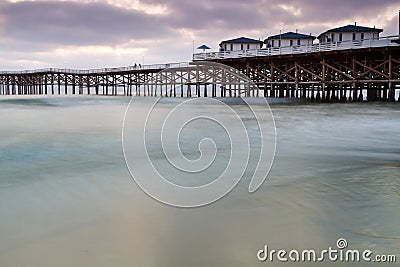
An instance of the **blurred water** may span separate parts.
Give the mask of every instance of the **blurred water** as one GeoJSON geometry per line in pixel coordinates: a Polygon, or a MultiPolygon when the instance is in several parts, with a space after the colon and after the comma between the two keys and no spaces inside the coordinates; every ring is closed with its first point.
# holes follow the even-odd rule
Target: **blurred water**
{"type": "MultiPolygon", "coordinates": [[[[376,253],[400,255],[400,109],[398,103],[313,104],[297,103],[271,104],[277,127],[277,152],[275,162],[267,181],[255,194],[248,194],[249,177],[245,177],[229,195],[212,205],[195,209],[174,208],[158,203],[142,192],[132,180],[124,162],[121,143],[121,127],[124,114],[129,98],[73,97],[39,98],[0,98],[0,266],[266,266],[281,266],[278,262],[259,263],[255,254],[266,244],[275,249],[324,249],[335,244],[339,237],[347,238],[352,249],[371,249],[376,253]]],[[[209,127],[198,127],[192,137],[187,135],[183,141],[188,144],[197,143],[200,136],[210,134],[209,127]]],[[[190,157],[196,157],[196,146],[188,146],[184,152],[190,157]]],[[[183,99],[167,99],[161,104],[169,108],[183,99]]],[[[238,112],[247,113],[239,101],[229,104],[238,112]]],[[[196,107],[196,115],[203,107],[196,107]]]]}

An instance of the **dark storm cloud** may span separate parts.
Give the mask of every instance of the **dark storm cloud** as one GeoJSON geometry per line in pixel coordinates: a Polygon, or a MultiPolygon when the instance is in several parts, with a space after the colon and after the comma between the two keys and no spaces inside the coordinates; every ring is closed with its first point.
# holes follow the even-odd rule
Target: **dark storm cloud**
{"type": "Polygon", "coordinates": [[[238,30],[241,29],[256,29],[265,25],[266,20],[265,15],[269,15],[269,10],[256,8],[250,8],[255,6],[259,7],[260,5],[259,1],[252,0],[248,1],[231,1],[227,2],[221,1],[207,1],[186,1],[182,2],[176,1],[170,1],[168,2],[172,11],[171,22],[177,27],[184,27],[194,29],[204,29],[215,30],[219,28],[225,28],[238,30]]]}
{"type": "Polygon", "coordinates": [[[115,44],[128,41],[131,39],[156,39],[160,36],[168,34],[169,30],[163,22],[161,16],[151,15],[133,10],[127,10],[109,5],[100,3],[85,4],[74,2],[44,1],[34,2],[5,3],[0,6],[0,26],[2,35],[31,42],[48,43],[68,45],[115,44]]]}
{"type": "MultiPolygon", "coordinates": [[[[383,0],[379,1],[373,0],[349,0],[345,1],[331,0],[282,0],[278,1],[272,0],[233,0],[229,1],[223,0],[211,0],[193,1],[171,0],[166,1],[158,0],[143,0],[142,2],[153,4],[163,4],[168,6],[171,11],[170,23],[174,23],[175,27],[184,27],[196,29],[203,29],[216,30],[221,28],[225,29],[238,30],[245,29],[252,30],[272,28],[279,23],[288,24],[300,23],[331,24],[340,21],[347,20],[352,21],[358,17],[368,18],[369,17],[373,18],[380,13],[390,5],[398,4],[398,0],[383,0]],[[293,10],[284,8],[290,6],[293,10]],[[297,11],[302,11],[296,15],[297,11]]],[[[395,15],[397,10],[392,10],[395,15]]]]}
{"type": "MultiPolygon", "coordinates": [[[[389,6],[399,4],[398,0],[382,0],[378,1],[374,0],[350,0],[346,1],[328,0],[303,0],[299,1],[293,0],[285,0],[288,4],[292,4],[299,7],[303,10],[302,19],[305,20],[310,20],[326,22],[335,22],[339,20],[350,19],[357,17],[373,18],[389,6]]],[[[393,10],[393,14],[397,14],[397,9],[393,10]]]]}
{"type": "Polygon", "coordinates": [[[110,45],[126,42],[132,39],[155,39],[176,35],[175,29],[185,28],[195,32],[208,32],[212,35],[225,31],[227,36],[231,36],[238,32],[257,30],[266,33],[271,33],[276,30],[277,25],[287,25],[291,27],[299,23],[315,24],[314,29],[321,25],[344,20],[351,22],[358,17],[365,17],[377,15],[390,4],[395,4],[399,0],[366,0],[362,1],[356,0],[341,1],[333,0],[282,0],[278,1],[266,0],[203,0],[199,1],[165,0],[142,0],[141,3],[166,5],[169,11],[167,15],[152,15],[130,9],[119,8],[100,1],[95,3],[85,4],[76,2],[60,1],[33,1],[13,3],[7,2],[0,5],[0,33],[5,36],[23,41],[52,44],[73,45],[110,45]],[[295,10],[301,10],[297,15],[295,10]],[[294,10],[288,9],[284,7],[290,7],[294,10]]]}
{"type": "Polygon", "coordinates": [[[84,49],[76,49],[82,46],[107,46],[108,52],[97,51],[97,57],[107,57],[107,64],[99,62],[98,67],[139,62],[144,56],[147,62],[156,63],[180,60],[190,60],[194,39],[196,45],[206,44],[216,51],[220,41],[241,36],[245,36],[256,39],[279,33],[280,28],[284,31],[294,31],[298,29],[303,33],[310,33],[317,35],[331,27],[338,27],[344,24],[353,24],[356,20],[360,25],[381,27],[386,31],[381,35],[396,34],[398,25],[398,0],[279,0],[139,0],[146,11],[153,4],[166,7],[167,12],[163,14],[148,14],[143,11],[134,10],[124,6],[130,0],[93,0],[85,4],[79,0],[67,1],[54,0],[40,1],[26,1],[14,3],[4,0],[0,0],[0,66],[19,66],[12,61],[40,61],[41,66],[60,66],[60,60],[71,62],[77,62],[76,66],[90,66],[93,62],[93,54],[84,49]],[[127,52],[119,57],[117,49],[141,48],[144,52],[127,52]],[[74,51],[74,49],[80,52],[76,54],[76,61],[70,59],[71,53],[53,54],[57,51],[74,51]]]}

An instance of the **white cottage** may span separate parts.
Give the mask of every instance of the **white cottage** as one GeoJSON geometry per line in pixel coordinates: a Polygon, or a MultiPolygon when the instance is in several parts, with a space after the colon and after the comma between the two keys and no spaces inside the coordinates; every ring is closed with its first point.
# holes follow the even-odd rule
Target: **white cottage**
{"type": "Polygon", "coordinates": [[[230,51],[245,50],[258,49],[262,48],[263,44],[263,42],[259,40],[252,39],[244,37],[223,41],[219,44],[220,48],[220,51],[230,51]]]}
{"type": "Polygon", "coordinates": [[[315,36],[303,34],[292,32],[287,32],[285,33],[268,37],[264,42],[267,46],[268,47],[276,48],[279,47],[284,47],[302,45],[311,45],[316,38],[315,36]]]}
{"type": "Polygon", "coordinates": [[[366,39],[379,39],[379,34],[384,31],[382,29],[359,26],[355,25],[349,25],[337,28],[331,29],[319,35],[318,38],[320,43],[332,42],[353,41],[360,41],[366,39]]]}

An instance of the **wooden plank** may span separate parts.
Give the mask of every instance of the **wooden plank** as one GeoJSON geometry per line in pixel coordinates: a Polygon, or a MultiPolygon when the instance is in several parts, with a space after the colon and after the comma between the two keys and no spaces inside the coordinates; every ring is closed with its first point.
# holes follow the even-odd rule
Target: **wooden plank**
{"type": "Polygon", "coordinates": [[[323,80],[321,76],[320,78],[320,76],[316,74],[311,71],[310,71],[303,67],[299,64],[296,62],[297,67],[309,74],[318,79],[322,81],[323,80]]]}
{"type": "Polygon", "coordinates": [[[385,61],[374,68],[367,66],[367,65],[360,62],[356,60],[354,62],[359,65],[369,70],[357,76],[359,77],[356,78],[359,78],[365,76],[367,73],[372,72],[376,73],[377,74],[381,75],[386,78],[389,78],[389,75],[386,74],[375,69],[376,68],[378,68],[388,63],[388,61],[385,61]]]}
{"type": "Polygon", "coordinates": [[[344,76],[348,77],[349,79],[353,80],[356,78],[354,78],[350,75],[346,73],[345,73],[329,64],[324,61],[321,61],[320,63],[325,66],[344,76]]]}

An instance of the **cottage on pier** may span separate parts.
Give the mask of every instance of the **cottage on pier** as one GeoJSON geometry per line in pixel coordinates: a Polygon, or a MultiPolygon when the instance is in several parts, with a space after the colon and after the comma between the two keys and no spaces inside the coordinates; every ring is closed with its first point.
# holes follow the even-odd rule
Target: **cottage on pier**
{"type": "Polygon", "coordinates": [[[331,29],[325,32],[320,34],[318,37],[320,43],[334,42],[351,41],[360,41],[366,39],[379,39],[379,34],[384,31],[382,29],[359,26],[355,25],[349,25],[337,28],[331,29]]]}
{"type": "Polygon", "coordinates": [[[268,47],[276,48],[279,47],[285,47],[301,45],[311,45],[316,38],[316,37],[311,35],[301,34],[297,32],[287,32],[285,33],[276,35],[268,37],[264,42],[267,46],[268,47]]]}
{"type": "Polygon", "coordinates": [[[258,49],[262,48],[263,44],[263,42],[259,40],[252,39],[244,37],[223,41],[219,44],[220,48],[220,51],[230,51],[247,50],[258,49]]]}

